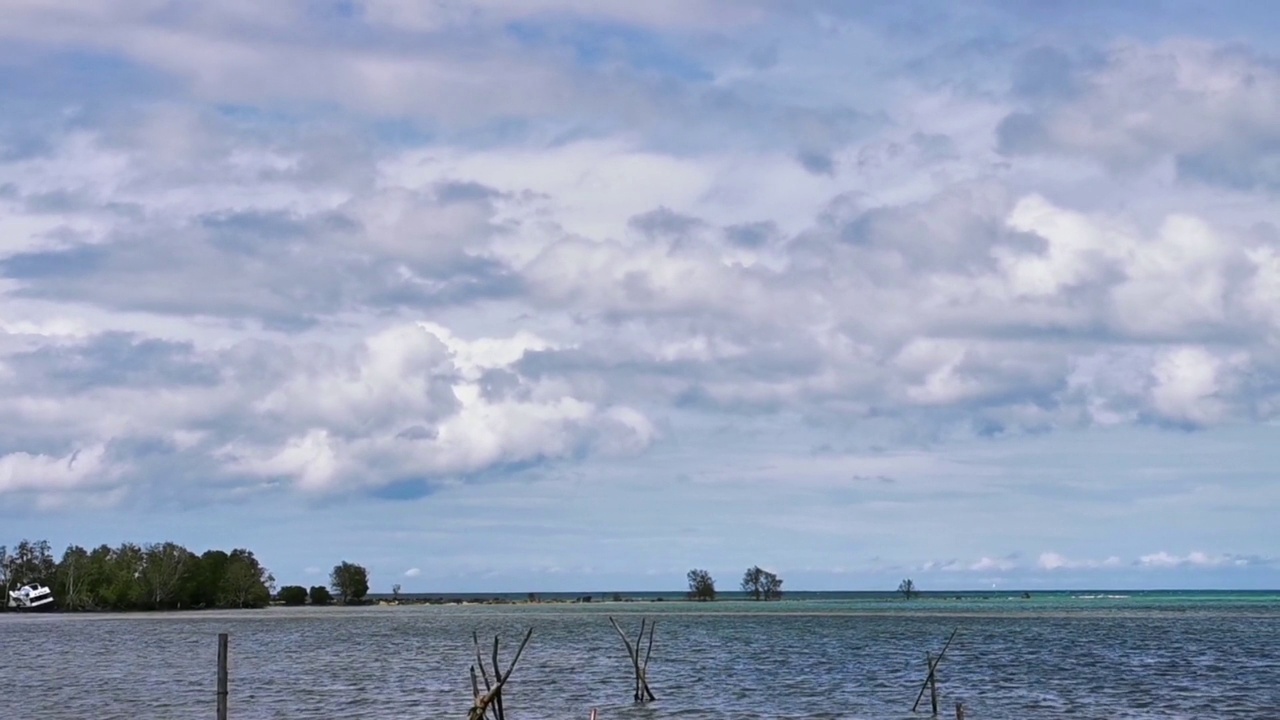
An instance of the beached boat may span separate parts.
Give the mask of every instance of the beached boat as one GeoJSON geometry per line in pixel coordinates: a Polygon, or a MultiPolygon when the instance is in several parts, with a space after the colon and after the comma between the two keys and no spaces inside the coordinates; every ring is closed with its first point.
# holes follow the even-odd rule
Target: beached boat
{"type": "Polygon", "coordinates": [[[54,597],[50,588],[39,583],[32,583],[9,592],[9,605],[11,609],[26,611],[48,610],[54,608],[54,597]]]}

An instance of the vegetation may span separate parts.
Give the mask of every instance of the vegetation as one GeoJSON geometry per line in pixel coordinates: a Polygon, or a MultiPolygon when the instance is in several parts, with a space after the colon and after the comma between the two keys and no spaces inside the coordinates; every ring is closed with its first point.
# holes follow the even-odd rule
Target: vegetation
{"type": "Polygon", "coordinates": [[[92,549],[72,545],[56,560],[49,542],[22,540],[11,551],[0,545],[0,609],[6,609],[8,591],[27,584],[38,583],[51,587],[60,607],[65,610],[165,610],[195,608],[242,608],[267,606],[271,599],[274,579],[249,550],[237,548],[228,553],[220,550],[210,550],[199,555],[173,542],[146,544],[124,543],[114,548],[104,544],[92,549]]]}
{"type": "Polygon", "coordinates": [[[344,561],[334,567],[330,575],[330,585],[332,589],[338,596],[342,604],[361,604],[369,591],[368,570],[362,566],[344,561]]]}
{"type": "Polygon", "coordinates": [[[321,586],[312,586],[309,590],[309,597],[313,605],[325,606],[333,603],[334,599],[328,588],[321,586]]]}
{"type": "Polygon", "coordinates": [[[755,600],[781,600],[783,580],[775,574],[762,569],[757,566],[753,566],[745,571],[741,586],[742,591],[750,596],[755,600]]]}
{"type": "Polygon", "coordinates": [[[913,581],[909,578],[903,580],[898,587],[898,592],[902,594],[904,598],[909,600],[918,595],[919,593],[913,581]]]}
{"type": "Polygon", "coordinates": [[[285,606],[300,606],[306,604],[308,597],[308,589],[302,586],[291,586],[282,587],[279,591],[278,598],[285,606]]]}
{"type": "Polygon", "coordinates": [[[714,580],[707,570],[699,569],[694,569],[689,571],[687,575],[689,589],[688,598],[700,601],[710,601],[715,599],[716,591],[714,580]]]}

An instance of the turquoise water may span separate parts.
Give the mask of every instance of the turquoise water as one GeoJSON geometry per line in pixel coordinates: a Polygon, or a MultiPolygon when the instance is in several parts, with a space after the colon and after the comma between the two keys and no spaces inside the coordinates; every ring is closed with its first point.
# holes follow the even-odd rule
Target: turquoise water
{"type": "Polygon", "coordinates": [[[286,609],[126,615],[0,616],[0,645],[11,654],[38,655],[40,662],[10,663],[0,678],[0,698],[41,720],[212,717],[217,632],[231,633],[231,718],[304,720],[343,717],[396,719],[466,717],[473,629],[489,640],[501,633],[507,659],[523,631],[533,627],[534,637],[505,695],[509,718],[586,718],[593,707],[607,718],[910,718],[910,711],[925,673],[925,652],[937,652],[954,629],[957,635],[940,668],[942,706],[949,714],[960,700],[971,718],[1271,718],[1280,702],[1280,593],[1135,593],[1109,592],[964,594],[964,599],[929,597],[906,602],[884,594],[832,595],[771,603],[652,601],[524,605],[465,605],[286,609]],[[659,700],[644,709],[632,706],[628,659],[607,618],[610,614],[633,631],[643,616],[659,622],[649,679],[659,700]]]}

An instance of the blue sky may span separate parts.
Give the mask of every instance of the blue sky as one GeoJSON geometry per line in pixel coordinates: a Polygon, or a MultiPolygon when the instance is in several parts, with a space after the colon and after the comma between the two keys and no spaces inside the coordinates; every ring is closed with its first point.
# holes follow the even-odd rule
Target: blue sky
{"type": "Polygon", "coordinates": [[[922,588],[1279,588],[1280,348],[1280,70],[1273,3],[860,3],[760,0],[655,2],[374,0],[184,3],[161,0],[18,0],[0,29],[0,543],[42,537],[58,545],[176,540],[194,548],[249,546],[283,583],[316,583],[341,559],[368,565],[376,591],[678,590],[688,568],[705,567],[727,588],[753,563],[780,573],[792,589],[890,589],[908,575],[922,588]]]}

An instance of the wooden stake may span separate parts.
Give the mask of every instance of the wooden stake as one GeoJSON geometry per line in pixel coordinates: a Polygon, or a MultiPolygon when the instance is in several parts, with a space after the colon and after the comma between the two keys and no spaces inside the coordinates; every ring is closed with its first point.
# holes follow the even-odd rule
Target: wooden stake
{"type": "Polygon", "coordinates": [[[921,687],[916,700],[912,708],[912,712],[915,712],[923,695],[924,691],[928,688],[930,682],[933,677],[937,664],[940,663],[945,653],[958,631],[957,627],[953,632],[944,646],[936,661],[931,662],[929,668],[929,673],[921,687]]]}
{"type": "Polygon", "coordinates": [[[930,668],[928,679],[931,699],[932,716],[937,717],[939,713],[939,706],[936,679],[936,666],[933,660],[931,653],[927,654],[927,662],[930,668]]]}
{"type": "Polygon", "coordinates": [[[228,653],[229,637],[227,633],[219,633],[218,638],[217,677],[217,720],[228,720],[228,653]]]}

